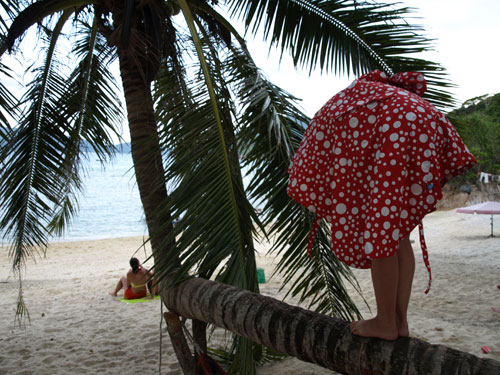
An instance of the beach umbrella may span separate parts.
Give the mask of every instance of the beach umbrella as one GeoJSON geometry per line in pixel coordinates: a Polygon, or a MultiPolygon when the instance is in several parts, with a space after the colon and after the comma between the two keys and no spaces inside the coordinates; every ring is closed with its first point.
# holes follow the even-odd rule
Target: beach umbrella
{"type": "Polygon", "coordinates": [[[465,207],[459,208],[455,211],[459,213],[476,214],[491,214],[491,233],[490,237],[493,237],[493,215],[500,215],[500,202],[494,202],[488,201],[490,202],[486,202],[465,207]]]}

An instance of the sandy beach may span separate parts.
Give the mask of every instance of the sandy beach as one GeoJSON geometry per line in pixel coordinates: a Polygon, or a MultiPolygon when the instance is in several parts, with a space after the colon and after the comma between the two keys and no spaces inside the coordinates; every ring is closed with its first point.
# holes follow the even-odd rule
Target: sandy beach
{"type": "MultiPolygon", "coordinates": [[[[141,248],[142,238],[134,237],[80,242],[52,243],[48,249],[46,257],[28,262],[23,281],[24,295],[32,320],[23,328],[14,327],[15,310],[19,284],[17,278],[12,274],[6,248],[0,248],[0,285],[3,297],[0,302],[0,375],[57,374],[153,374],[159,371],[160,335],[162,331],[161,374],[167,375],[182,374],[178,364],[163,323],[161,330],[161,305],[159,300],[135,304],[126,304],[108,295],[118,280],[128,270],[128,259],[137,250],[136,256],[142,260],[149,251],[141,248]]],[[[496,217],[495,237],[490,237],[490,216],[458,214],[453,210],[442,210],[429,215],[423,220],[433,275],[433,284],[429,295],[424,294],[427,284],[427,273],[422,261],[417,230],[412,233],[417,264],[409,315],[411,335],[434,344],[442,344],[483,357],[500,360],[500,313],[492,311],[491,307],[500,307],[500,290],[496,287],[500,282],[500,220],[496,217]],[[480,350],[484,344],[493,351],[486,355],[480,350]]],[[[277,374],[297,375],[312,374],[331,374],[332,372],[314,365],[291,358],[258,368],[258,375],[277,374]]],[[[261,285],[262,293],[279,298],[277,294],[281,281],[279,277],[269,278],[277,259],[266,254],[269,244],[259,244],[258,266],[264,268],[268,281],[261,285]]],[[[354,270],[370,308],[364,304],[361,296],[352,295],[366,319],[376,312],[369,271],[354,270]]]]}

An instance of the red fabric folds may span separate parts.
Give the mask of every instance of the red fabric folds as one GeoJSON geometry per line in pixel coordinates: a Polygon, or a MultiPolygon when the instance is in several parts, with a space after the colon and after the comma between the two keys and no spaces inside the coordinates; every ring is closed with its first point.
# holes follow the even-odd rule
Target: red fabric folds
{"type": "MultiPolygon", "coordinates": [[[[325,219],[331,224],[332,236],[332,249],[340,260],[348,265],[359,268],[370,268],[372,259],[393,256],[402,240],[420,223],[426,214],[435,210],[437,202],[442,197],[441,188],[448,180],[471,167],[476,161],[446,117],[431,104],[419,96],[425,92],[426,84],[423,74],[414,72],[402,73],[389,77],[381,71],[374,71],[355,80],[349,87],[332,97],[316,114],[309,125],[289,169],[288,195],[314,213],[317,220],[325,219]]],[[[308,247],[310,252],[314,243],[310,239],[308,247]]],[[[425,250],[424,258],[428,267],[428,257],[425,250]]]]}

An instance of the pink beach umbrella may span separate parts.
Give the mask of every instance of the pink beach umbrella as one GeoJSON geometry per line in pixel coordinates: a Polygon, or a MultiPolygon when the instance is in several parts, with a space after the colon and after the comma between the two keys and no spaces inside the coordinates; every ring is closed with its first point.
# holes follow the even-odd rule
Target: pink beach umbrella
{"type": "Polygon", "coordinates": [[[491,233],[490,237],[493,237],[493,215],[500,215],[500,202],[493,202],[489,201],[491,202],[486,202],[469,206],[467,207],[459,208],[455,211],[459,213],[476,214],[491,214],[491,233]]]}

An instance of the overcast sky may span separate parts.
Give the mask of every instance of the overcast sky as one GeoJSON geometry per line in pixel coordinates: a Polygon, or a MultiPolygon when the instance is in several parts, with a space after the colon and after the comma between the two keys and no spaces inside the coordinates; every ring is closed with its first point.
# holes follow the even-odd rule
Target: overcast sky
{"type": "MultiPolygon", "coordinates": [[[[500,0],[401,0],[402,4],[416,8],[414,16],[421,19],[409,20],[410,24],[422,24],[427,30],[427,37],[435,39],[434,50],[421,57],[440,63],[448,70],[450,80],[458,87],[452,91],[459,103],[479,95],[500,93],[500,74],[498,70],[500,63],[500,0]]],[[[248,46],[257,64],[266,74],[271,81],[302,100],[301,106],[310,117],[333,95],[347,86],[356,77],[345,77],[316,72],[310,75],[307,70],[294,69],[290,58],[284,57],[280,64],[279,55],[275,52],[268,53],[268,46],[260,39],[248,40],[248,46]]],[[[128,130],[124,125],[124,138],[129,141],[128,130]]],[[[241,33],[242,27],[238,27],[241,33]]]]}
{"type": "MultiPolygon", "coordinates": [[[[498,70],[500,63],[500,0],[403,0],[403,4],[417,9],[415,15],[422,18],[415,20],[410,20],[410,24],[422,24],[427,30],[427,37],[435,39],[435,52],[429,53],[423,57],[439,63],[446,68],[453,83],[458,86],[453,92],[460,104],[466,100],[483,94],[500,92],[500,74],[498,70]]],[[[249,42],[249,48],[258,66],[264,70],[271,81],[303,100],[302,106],[310,117],[334,94],[347,86],[354,77],[337,77],[333,75],[315,73],[310,77],[307,71],[294,70],[290,59],[285,59],[278,66],[279,56],[275,53],[268,57],[266,45],[257,40],[249,42]]]]}

